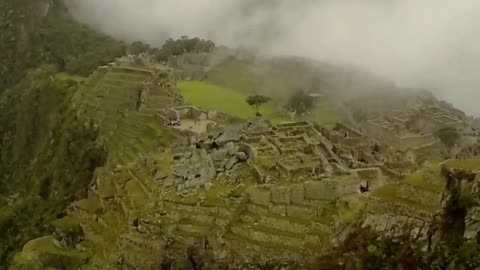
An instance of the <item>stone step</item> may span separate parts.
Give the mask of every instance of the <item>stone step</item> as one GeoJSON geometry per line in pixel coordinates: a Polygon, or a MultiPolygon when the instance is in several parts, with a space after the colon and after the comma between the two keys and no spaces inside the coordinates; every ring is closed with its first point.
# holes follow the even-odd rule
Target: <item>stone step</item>
{"type": "Polygon", "coordinates": [[[138,153],[135,151],[121,150],[123,151],[118,152],[118,154],[119,160],[122,162],[119,164],[128,164],[135,160],[138,156],[138,153]]]}
{"type": "Polygon", "coordinates": [[[147,76],[153,76],[153,72],[151,71],[152,70],[139,68],[115,66],[113,68],[112,66],[110,72],[120,72],[134,74],[141,74],[147,76]]]}
{"type": "Polygon", "coordinates": [[[153,117],[142,117],[138,115],[137,116],[135,112],[129,112],[127,117],[123,117],[121,120],[120,125],[125,128],[142,129],[148,129],[148,124],[154,120],[153,117]]]}
{"type": "Polygon", "coordinates": [[[180,219],[179,223],[184,224],[193,224],[205,227],[210,227],[215,224],[215,217],[211,216],[199,215],[187,215],[189,216],[185,216],[180,219]]]}
{"type": "Polygon", "coordinates": [[[303,245],[305,236],[304,234],[294,234],[288,233],[270,228],[263,227],[259,225],[240,223],[231,226],[230,230],[233,233],[241,235],[257,241],[269,243],[283,244],[287,246],[294,246],[298,247],[303,245]]]}
{"type": "Polygon", "coordinates": [[[151,104],[171,104],[173,103],[173,99],[167,94],[163,95],[160,95],[150,96],[148,100],[148,103],[151,104]]]}
{"type": "Polygon", "coordinates": [[[157,134],[155,134],[155,131],[147,126],[137,127],[125,127],[121,126],[117,131],[117,136],[126,143],[134,143],[140,145],[145,148],[146,147],[151,147],[155,146],[156,142],[157,134]]]}
{"type": "Polygon", "coordinates": [[[124,151],[120,153],[119,152],[120,160],[123,161],[122,164],[128,164],[135,160],[137,158],[137,154],[132,152],[124,151]]]}
{"type": "Polygon", "coordinates": [[[247,212],[252,215],[263,216],[271,216],[277,218],[284,219],[298,223],[308,224],[311,222],[328,222],[322,215],[322,207],[315,207],[312,205],[302,205],[298,204],[284,205],[273,205],[273,203],[270,207],[249,203],[247,205],[247,212]]]}
{"type": "Polygon", "coordinates": [[[150,122],[155,119],[155,115],[149,112],[142,112],[134,111],[129,114],[129,120],[132,120],[144,122],[150,122]]]}
{"type": "Polygon", "coordinates": [[[218,214],[218,208],[216,207],[209,207],[193,205],[182,204],[173,202],[168,202],[164,201],[163,204],[164,208],[173,212],[186,213],[189,215],[202,215],[217,216],[218,214]]]}
{"type": "Polygon", "coordinates": [[[302,238],[292,237],[274,234],[270,234],[263,231],[258,230],[244,226],[233,225],[227,235],[233,234],[234,236],[239,237],[247,242],[252,242],[258,245],[265,247],[273,248],[296,249],[301,249],[304,245],[304,239],[302,238]]]}
{"type": "Polygon", "coordinates": [[[136,81],[140,82],[149,81],[151,78],[151,76],[147,74],[138,74],[125,72],[117,71],[118,72],[113,71],[115,72],[110,72],[105,75],[104,78],[109,79],[125,80],[130,81],[136,81]]]}
{"type": "Polygon", "coordinates": [[[201,237],[206,236],[206,235],[211,233],[212,229],[212,226],[203,226],[191,224],[178,224],[175,233],[176,234],[184,236],[201,237]]]}
{"type": "Polygon", "coordinates": [[[134,153],[135,157],[137,157],[141,154],[145,153],[147,149],[142,146],[132,142],[128,143],[127,141],[125,148],[127,152],[134,153]]]}
{"type": "Polygon", "coordinates": [[[154,115],[160,112],[159,111],[162,109],[154,106],[148,106],[144,108],[143,108],[141,112],[147,114],[151,115],[152,117],[156,116],[154,115]]]}
{"type": "Polygon", "coordinates": [[[124,93],[120,93],[110,92],[109,95],[104,98],[104,101],[113,100],[120,102],[128,102],[134,104],[136,104],[137,100],[137,95],[134,93],[128,93],[122,94],[124,93]]]}
{"type": "Polygon", "coordinates": [[[268,216],[262,216],[260,217],[246,214],[240,217],[243,223],[250,224],[256,224],[261,227],[266,229],[270,228],[276,231],[282,232],[285,234],[292,234],[303,235],[310,231],[310,226],[303,223],[294,222],[293,220],[286,219],[282,217],[268,216]]]}
{"type": "Polygon", "coordinates": [[[103,99],[99,108],[100,110],[120,113],[120,111],[124,111],[127,108],[131,110],[135,109],[136,105],[135,101],[129,98],[116,97],[110,98],[108,97],[103,99]]]}
{"type": "MultiPolygon", "coordinates": [[[[89,89],[88,93],[97,96],[107,97],[111,94],[110,93],[117,91],[120,92],[120,91],[122,88],[117,85],[111,85],[107,83],[100,82],[93,88],[89,89]]],[[[126,88],[131,91],[130,88],[126,88]]]]}
{"type": "Polygon", "coordinates": [[[125,87],[129,87],[133,89],[138,86],[142,86],[143,82],[134,81],[118,79],[107,78],[103,78],[101,82],[101,84],[103,84],[113,86],[125,87]]]}

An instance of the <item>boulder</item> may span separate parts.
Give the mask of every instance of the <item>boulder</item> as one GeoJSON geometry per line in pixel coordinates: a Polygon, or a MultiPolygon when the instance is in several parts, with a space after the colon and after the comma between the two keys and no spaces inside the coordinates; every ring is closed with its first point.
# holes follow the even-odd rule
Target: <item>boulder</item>
{"type": "Polygon", "coordinates": [[[239,163],[239,160],[234,156],[233,158],[232,156],[225,166],[226,171],[227,170],[229,170],[233,169],[234,166],[238,163],[239,163]]]}
{"type": "Polygon", "coordinates": [[[214,161],[219,162],[223,160],[228,160],[229,156],[230,156],[228,150],[226,149],[218,149],[220,150],[215,150],[212,155],[214,161]]]}
{"type": "Polygon", "coordinates": [[[242,162],[247,160],[248,158],[247,154],[243,152],[237,152],[235,156],[237,159],[238,160],[242,162]]]}
{"type": "Polygon", "coordinates": [[[220,146],[222,146],[228,143],[239,141],[241,136],[241,133],[235,130],[225,130],[224,132],[215,139],[216,143],[220,146]]]}
{"type": "Polygon", "coordinates": [[[225,144],[224,148],[230,156],[235,155],[238,151],[233,142],[228,142],[230,143],[225,144]]]}

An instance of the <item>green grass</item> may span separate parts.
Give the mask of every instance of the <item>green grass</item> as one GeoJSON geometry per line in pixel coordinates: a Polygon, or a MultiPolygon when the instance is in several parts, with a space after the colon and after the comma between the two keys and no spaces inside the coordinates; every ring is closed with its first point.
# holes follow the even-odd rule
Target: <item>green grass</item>
{"type": "Polygon", "coordinates": [[[206,196],[205,205],[208,206],[225,206],[225,200],[221,197],[227,197],[228,194],[233,190],[233,186],[225,184],[221,182],[215,182],[213,186],[207,191],[206,192],[206,196]]]}
{"type": "Polygon", "coordinates": [[[23,250],[26,254],[32,253],[40,251],[46,253],[61,255],[69,257],[77,257],[84,258],[88,257],[88,253],[79,251],[75,249],[64,249],[59,247],[54,244],[52,236],[46,236],[33,240],[26,244],[23,250]]]}
{"type": "Polygon", "coordinates": [[[446,162],[445,165],[448,168],[462,169],[467,170],[476,171],[480,171],[480,159],[467,159],[463,160],[451,160],[446,162]]]}
{"type": "MultiPolygon", "coordinates": [[[[204,82],[198,81],[185,82],[179,82],[178,86],[187,103],[204,109],[213,109],[244,119],[255,117],[255,110],[246,103],[247,95],[230,89],[204,82]]],[[[271,102],[260,107],[260,111],[264,117],[275,122],[285,119],[281,112],[279,112],[271,102]]]]}
{"type": "Polygon", "coordinates": [[[262,64],[255,63],[251,61],[247,61],[235,59],[231,59],[211,69],[207,75],[206,81],[218,85],[220,85],[241,93],[252,93],[257,92],[263,95],[272,96],[283,98],[287,97],[292,91],[293,87],[290,80],[286,79],[287,74],[279,69],[271,66],[262,66],[262,64]],[[255,70],[262,71],[259,73],[255,71],[255,70]]]}
{"type": "Polygon", "coordinates": [[[444,161],[442,150],[443,152],[444,148],[446,147],[439,143],[437,143],[430,146],[420,148],[414,151],[417,157],[417,162],[422,162],[427,161],[433,163],[439,163],[443,161],[444,161]]]}
{"type": "Polygon", "coordinates": [[[54,76],[59,80],[61,80],[65,81],[70,80],[74,81],[78,83],[79,82],[85,81],[87,78],[82,76],[69,74],[64,72],[60,73],[58,73],[54,76]]]}
{"type": "Polygon", "coordinates": [[[336,109],[332,104],[325,101],[324,101],[314,105],[316,106],[309,115],[306,116],[305,119],[308,120],[321,124],[332,124],[340,121],[341,120],[339,114],[336,109]]]}
{"type": "Polygon", "coordinates": [[[433,212],[437,211],[440,207],[440,205],[426,205],[414,200],[414,198],[406,198],[402,196],[401,191],[401,187],[399,183],[395,183],[393,184],[388,184],[379,188],[372,192],[371,196],[372,196],[385,201],[399,204],[404,205],[420,210],[428,212],[433,212]]]}
{"type": "Polygon", "coordinates": [[[436,193],[441,193],[444,186],[444,182],[442,177],[440,173],[440,166],[433,166],[433,167],[426,169],[421,170],[416,172],[409,176],[404,180],[404,183],[420,189],[436,193]]]}
{"type": "Polygon", "coordinates": [[[436,211],[440,206],[438,202],[434,201],[427,203],[424,199],[423,201],[419,198],[416,199],[416,196],[420,196],[426,192],[426,194],[434,195],[435,194],[440,195],[444,187],[444,182],[440,172],[440,165],[429,167],[418,171],[405,178],[402,182],[389,184],[383,186],[373,191],[371,195],[382,200],[389,201],[409,206],[418,209],[430,212],[436,211]],[[414,188],[414,190],[418,190],[418,195],[415,192],[414,196],[406,194],[402,190],[409,187],[409,186],[414,188]]]}

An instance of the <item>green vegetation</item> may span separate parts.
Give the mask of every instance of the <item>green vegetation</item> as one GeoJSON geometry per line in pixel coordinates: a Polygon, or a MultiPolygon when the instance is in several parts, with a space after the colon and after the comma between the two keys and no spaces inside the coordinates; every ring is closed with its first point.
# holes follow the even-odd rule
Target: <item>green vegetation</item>
{"type": "Polygon", "coordinates": [[[87,78],[82,76],[69,74],[65,72],[60,72],[55,75],[56,77],[56,79],[61,80],[67,81],[70,80],[78,83],[81,82],[85,81],[87,78]]]}
{"type": "Polygon", "coordinates": [[[315,100],[302,90],[297,89],[307,89],[313,92],[317,92],[326,84],[319,82],[318,76],[309,81],[299,80],[299,78],[303,78],[307,72],[294,63],[288,63],[288,61],[277,63],[273,62],[257,63],[252,60],[241,60],[231,57],[222,63],[212,68],[207,74],[205,81],[217,85],[233,90],[246,95],[264,95],[272,98],[273,102],[286,111],[290,109],[297,110],[297,114],[307,113],[300,119],[312,120],[321,124],[335,123],[340,120],[340,115],[334,105],[325,97],[320,100],[315,100]],[[300,98],[297,97],[298,92],[302,92],[300,98]]]}
{"type": "Polygon", "coordinates": [[[403,181],[404,183],[419,189],[430,191],[436,193],[441,193],[445,185],[444,179],[441,175],[440,170],[440,166],[436,165],[431,168],[421,170],[416,172],[409,176],[403,181]]]}
{"type": "Polygon", "coordinates": [[[286,100],[292,88],[290,81],[285,78],[286,74],[268,67],[264,67],[260,66],[256,67],[254,62],[243,60],[239,60],[232,57],[215,67],[207,73],[206,80],[208,82],[228,88],[245,94],[246,95],[259,94],[271,97],[278,100],[286,100]],[[259,73],[255,72],[255,68],[260,69],[264,68],[266,71],[263,73],[259,73]],[[258,93],[253,92],[254,88],[258,93]]]}
{"type": "Polygon", "coordinates": [[[246,101],[248,105],[254,108],[258,116],[259,112],[259,107],[268,102],[272,99],[270,98],[265,96],[259,95],[255,95],[247,97],[246,101]]]}
{"type": "Polygon", "coordinates": [[[312,108],[314,104],[314,98],[304,91],[305,90],[299,89],[301,90],[297,90],[292,93],[288,100],[287,107],[289,110],[294,111],[298,114],[304,114],[312,109],[312,108]]]}
{"type": "Polygon", "coordinates": [[[36,49],[42,56],[41,62],[46,62],[55,64],[61,71],[65,71],[71,74],[77,74],[83,76],[88,76],[99,66],[107,64],[117,57],[124,54],[125,50],[124,45],[108,37],[97,34],[87,27],[79,24],[64,16],[48,16],[45,21],[40,30],[39,42],[40,46],[36,49]]]}
{"type": "Polygon", "coordinates": [[[407,237],[402,237],[396,238],[386,237],[368,228],[365,229],[357,228],[350,233],[340,245],[328,253],[316,259],[308,269],[326,270],[357,269],[374,270],[395,269],[429,269],[420,246],[407,237]]]}
{"type": "Polygon", "coordinates": [[[417,209],[429,212],[434,212],[440,209],[440,196],[445,185],[443,178],[440,173],[440,166],[433,166],[435,167],[420,170],[405,178],[402,182],[387,184],[373,191],[371,196],[375,197],[387,202],[391,202],[405,205],[417,209]]]}
{"type": "Polygon", "coordinates": [[[444,156],[446,151],[446,147],[441,143],[439,142],[432,145],[420,148],[416,150],[415,149],[416,158],[416,162],[420,164],[422,164],[425,162],[429,162],[433,164],[436,164],[441,162],[445,160],[444,156]]]}
{"type": "Polygon", "coordinates": [[[0,197],[18,194],[11,202],[0,206],[0,238],[2,239],[0,247],[0,264],[4,264],[5,260],[9,255],[28,241],[44,233],[47,224],[63,211],[69,203],[85,196],[86,188],[91,180],[94,169],[103,164],[105,154],[95,143],[97,135],[93,128],[82,121],[78,121],[69,111],[69,100],[75,92],[78,84],[71,80],[56,79],[56,69],[52,66],[43,66],[28,73],[20,83],[0,96],[0,135],[2,139],[0,146],[0,197]]]}
{"type": "Polygon", "coordinates": [[[74,75],[87,76],[100,65],[108,63],[125,52],[125,46],[109,37],[96,33],[88,27],[75,22],[66,14],[61,1],[51,1],[53,5],[46,17],[37,12],[50,1],[43,0],[35,1],[24,0],[20,1],[5,0],[0,8],[0,19],[4,19],[6,23],[0,25],[0,66],[4,67],[0,71],[0,92],[6,88],[12,86],[22,78],[28,69],[37,67],[43,64],[53,64],[60,72],[64,71],[74,75]],[[15,37],[23,36],[20,40],[15,37]]]}
{"type": "Polygon", "coordinates": [[[163,61],[167,61],[171,57],[178,56],[187,53],[207,53],[212,51],[215,49],[215,45],[214,41],[201,39],[197,37],[193,38],[189,38],[188,36],[183,36],[179,39],[175,40],[171,38],[167,39],[161,48],[153,48],[148,44],[146,44],[140,41],[136,41],[130,44],[127,49],[128,54],[138,55],[142,53],[148,53],[154,55],[158,60],[163,61]]]}
{"type": "MultiPolygon", "coordinates": [[[[187,103],[206,109],[214,109],[244,119],[250,118],[255,116],[255,114],[246,102],[247,96],[238,92],[229,89],[204,82],[196,81],[190,82],[180,82],[178,86],[187,103]]],[[[279,121],[282,119],[282,115],[275,107],[272,103],[269,103],[259,108],[259,112],[268,119],[279,121]]]]}
{"type": "Polygon", "coordinates": [[[453,160],[447,161],[444,165],[448,168],[457,169],[461,169],[475,171],[480,171],[480,159],[467,159],[463,160],[453,160]]]}
{"type": "Polygon", "coordinates": [[[407,236],[394,237],[390,237],[383,235],[368,228],[355,228],[340,245],[329,252],[317,258],[307,269],[326,270],[357,269],[374,270],[401,269],[433,270],[450,269],[458,269],[463,270],[480,268],[480,245],[475,242],[465,242],[454,248],[441,244],[432,250],[427,251],[412,239],[407,236]]]}
{"type": "Polygon", "coordinates": [[[169,57],[174,56],[178,56],[185,53],[195,53],[208,52],[212,51],[215,47],[215,43],[209,40],[205,40],[197,38],[198,37],[192,38],[187,37],[189,36],[183,36],[178,40],[168,39],[164,44],[161,49],[154,53],[158,59],[163,61],[168,59],[169,57]]]}
{"type": "Polygon", "coordinates": [[[449,149],[453,147],[460,138],[461,136],[458,132],[454,127],[447,127],[441,129],[437,131],[434,135],[440,139],[445,146],[449,149]]]}

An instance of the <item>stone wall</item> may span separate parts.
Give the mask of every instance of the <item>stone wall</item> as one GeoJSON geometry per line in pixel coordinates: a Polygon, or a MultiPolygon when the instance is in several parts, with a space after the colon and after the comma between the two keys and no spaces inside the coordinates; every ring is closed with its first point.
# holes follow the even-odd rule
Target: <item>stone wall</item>
{"type": "Polygon", "coordinates": [[[359,192],[359,186],[363,180],[355,176],[351,176],[333,180],[327,179],[323,179],[319,181],[309,181],[291,185],[268,187],[259,187],[261,186],[251,187],[248,191],[248,196],[251,203],[267,207],[272,207],[279,204],[284,205],[306,204],[306,205],[316,201],[322,203],[334,201],[345,196],[351,195],[359,192]]]}

